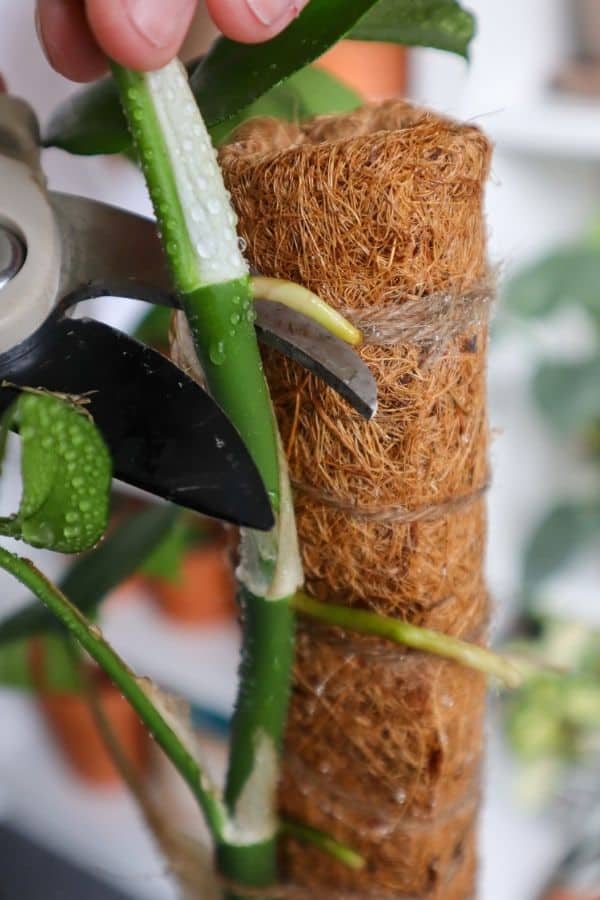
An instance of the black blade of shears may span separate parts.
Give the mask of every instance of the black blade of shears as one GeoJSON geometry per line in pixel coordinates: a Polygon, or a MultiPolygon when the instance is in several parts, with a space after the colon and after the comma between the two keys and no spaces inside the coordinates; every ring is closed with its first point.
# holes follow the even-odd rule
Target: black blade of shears
{"type": "MultiPolygon", "coordinates": [[[[68,306],[88,298],[110,295],[142,299],[153,303],[178,308],[178,299],[172,289],[154,222],[120,209],[80,197],[50,192],[50,198],[61,233],[64,255],[59,293],[68,306]]],[[[376,384],[370,371],[353,349],[313,321],[279,304],[257,300],[255,304],[259,339],[307,368],[338,392],[367,420],[375,414],[377,403],[376,384]]]]}
{"type": "MultiPolygon", "coordinates": [[[[269,529],[273,523],[271,507],[260,476],[241,438],[222,410],[204,390],[162,355],[105,324],[94,320],[65,318],[57,312],[32,336],[12,350],[0,356],[0,378],[12,384],[41,388],[66,394],[87,396],[87,408],[104,436],[112,455],[115,477],[183,506],[227,521],[260,529],[269,529]]],[[[0,391],[0,410],[4,410],[14,398],[15,390],[6,388],[0,391]]]]}

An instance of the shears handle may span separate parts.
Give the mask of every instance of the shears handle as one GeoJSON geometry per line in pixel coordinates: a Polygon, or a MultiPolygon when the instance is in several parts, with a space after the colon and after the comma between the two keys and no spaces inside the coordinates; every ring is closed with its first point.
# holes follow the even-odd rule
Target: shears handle
{"type": "Polygon", "coordinates": [[[34,112],[26,102],[3,92],[0,96],[0,156],[11,158],[26,165],[29,171],[40,185],[45,186],[45,181],[40,161],[40,148],[41,142],[38,122],[34,112]]]}
{"type": "Polygon", "coordinates": [[[61,248],[59,232],[46,191],[45,180],[40,164],[39,133],[36,117],[31,109],[24,101],[6,94],[0,94],[0,238],[4,247],[17,249],[21,262],[20,267],[0,289],[0,353],[16,345],[36,330],[47,318],[55,304],[60,274],[61,248]]]}

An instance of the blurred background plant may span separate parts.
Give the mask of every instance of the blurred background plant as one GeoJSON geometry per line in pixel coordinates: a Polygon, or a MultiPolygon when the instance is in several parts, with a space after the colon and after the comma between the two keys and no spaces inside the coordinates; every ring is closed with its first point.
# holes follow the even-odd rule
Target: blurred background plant
{"type": "Polygon", "coordinates": [[[550,501],[528,536],[523,548],[517,632],[526,635],[509,643],[509,650],[548,668],[544,672],[531,675],[522,689],[506,700],[506,730],[508,741],[520,760],[517,792],[528,805],[540,806],[564,789],[567,777],[580,767],[596,772],[596,760],[600,745],[600,631],[582,622],[553,616],[548,584],[577,561],[589,549],[597,556],[600,551],[600,221],[596,221],[577,241],[556,248],[518,271],[506,284],[498,323],[501,335],[509,327],[534,329],[541,323],[553,323],[559,334],[563,324],[568,335],[575,328],[586,337],[581,343],[555,341],[534,364],[530,384],[531,398],[548,431],[548,437],[562,446],[573,469],[584,478],[566,479],[556,471],[556,482],[548,492],[550,501]]]}
{"type": "Polygon", "coordinates": [[[531,394],[537,408],[548,426],[551,438],[569,447],[574,465],[586,465],[594,470],[591,484],[586,485],[586,491],[561,496],[549,507],[529,537],[524,551],[522,585],[526,609],[535,603],[544,581],[568,563],[576,553],[594,541],[600,551],[600,219],[579,241],[553,250],[534,263],[520,270],[507,284],[504,297],[503,312],[526,321],[552,319],[565,312],[581,320],[589,338],[587,350],[573,358],[567,343],[537,364],[531,383],[531,394]]]}
{"type": "Polygon", "coordinates": [[[552,799],[565,787],[566,780],[577,768],[584,767],[596,772],[598,753],[600,749],[600,630],[592,629],[581,623],[545,617],[529,623],[535,625],[530,636],[512,640],[505,650],[532,664],[532,670],[523,687],[505,698],[506,733],[509,744],[519,759],[517,785],[519,797],[527,806],[535,809],[552,799]]]}

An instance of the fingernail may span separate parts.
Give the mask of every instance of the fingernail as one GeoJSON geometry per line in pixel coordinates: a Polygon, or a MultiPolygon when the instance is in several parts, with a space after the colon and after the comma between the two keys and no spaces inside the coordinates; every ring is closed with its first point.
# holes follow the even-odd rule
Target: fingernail
{"type": "Polygon", "coordinates": [[[135,30],[151,45],[155,48],[169,47],[176,39],[182,36],[190,21],[194,0],[172,0],[166,5],[163,0],[124,0],[124,6],[128,17],[135,30]]]}
{"type": "Polygon", "coordinates": [[[254,17],[263,25],[268,27],[276,25],[281,21],[285,19],[291,20],[299,14],[309,0],[246,0],[247,5],[254,17]]]}

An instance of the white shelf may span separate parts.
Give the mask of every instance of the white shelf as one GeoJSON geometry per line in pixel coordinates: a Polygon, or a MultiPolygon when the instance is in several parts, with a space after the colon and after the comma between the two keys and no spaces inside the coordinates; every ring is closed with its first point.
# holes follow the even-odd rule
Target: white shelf
{"type": "MultiPolygon", "coordinates": [[[[86,869],[97,878],[140,900],[178,900],[179,895],[174,881],[167,873],[165,861],[147,830],[135,803],[125,788],[93,788],[72,775],[50,737],[33,699],[0,691],[0,707],[17,725],[19,747],[3,748],[4,734],[0,743],[0,786],[2,793],[1,819],[59,855],[86,869]]],[[[173,808],[179,824],[197,831],[197,812],[188,790],[165,762],[158,768],[155,750],[152,768],[154,789],[159,776],[163,805],[173,808]]],[[[212,740],[201,740],[203,757],[211,772],[220,780],[224,769],[224,743],[212,740]]]]}
{"type": "MultiPolygon", "coordinates": [[[[164,862],[145,829],[134,804],[125,791],[90,789],[70,775],[52,744],[33,703],[26,698],[13,697],[7,702],[20,710],[12,710],[11,721],[18,721],[19,750],[0,754],[0,786],[3,792],[2,819],[123,892],[142,900],[177,900],[177,892],[171,879],[166,875],[164,862]]],[[[480,887],[481,900],[531,900],[545,881],[550,869],[560,854],[564,836],[559,821],[530,816],[515,808],[512,793],[513,768],[493,729],[487,755],[487,782],[482,822],[482,867],[480,887]]],[[[222,768],[222,754],[209,747],[208,760],[213,770],[222,768]]],[[[6,695],[0,694],[0,703],[5,713],[6,695]]]]}
{"type": "Polygon", "coordinates": [[[485,117],[482,124],[501,148],[544,157],[569,159],[576,161],[600,161],[600,101],[587,101],[560,95],[548,95],[536,104],[525,107],[515,107],[485,117]]]}
{"type": "Polygon", "coordinates": [[[2,760],[0,775],[4,796],[3,819],[58,854],[86,869],[96,877],[141,900],[176,900],[177,893],[172,882],[165,872],[165,864],[143,824],[132,799],[124,789],[96,789],[88,787],[69,773],[49,737],[33,701],[25,697],[12,699],[13,713],[16,702],[20,702],[19,721],[21,736],[19,752],[2,760]]]}
{"type": "Polygon", "coordinates": [[[189,700],[228,716],[232,709],[236,695],[239,646],[239,629],[234,622],[214,626],[192,627],[172,623],[141,593],[129,599],[109,603],[103,608],[102,627],[106,637],[136,673],[150,677],[167,688],[184,696],[189,700]]]}

